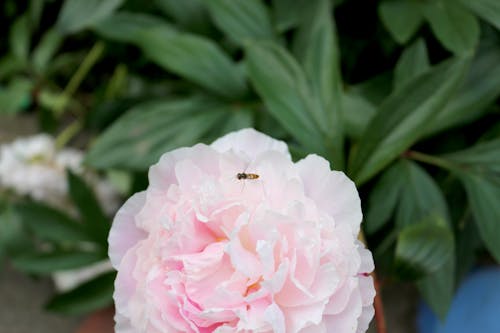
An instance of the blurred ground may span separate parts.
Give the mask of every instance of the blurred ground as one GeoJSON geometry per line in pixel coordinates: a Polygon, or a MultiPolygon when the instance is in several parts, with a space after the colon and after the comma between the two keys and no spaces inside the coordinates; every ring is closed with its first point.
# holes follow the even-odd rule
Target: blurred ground
{"type": "Polygon", "coordinates": [[[43,311],[43,305],[49,298],[52,292],[52,286],[49,280],[35,280],[11,269],[8,265],[4,265],[0,273],[0,332],[5,333],[69,333],[74,332],[80,320],[79,318],[65,317],[43,311]]]}
{"type": "MultiPolygon", "coordinates": [[[[67,317],[56,315],[43,311],[43,305],[49,298],[52,293],[53,288],[50,280],[46,279],[35,280],[15,271],[9,266],[4,264],[0,273],[0,333],[74,333],[82,318],[67,317]]],[[[413,288],[407,285],[396,284],[384,286],[384,299],[388,333],[415,333],[415,315],[417,294],[413,288]]],[[[29,135],[37,132],[35,120],[29,117],[18,116],[14,117],[0,116],[0,143],[9,141],[18,136],[29,135]]],[[[368,333],[376,333],[374,322],[368,333]]],[[[84,326],[95,327],[87,321],[84,326]]],[[[95,333],[98,332],[94,329],[90,329],[95,333]]]]}

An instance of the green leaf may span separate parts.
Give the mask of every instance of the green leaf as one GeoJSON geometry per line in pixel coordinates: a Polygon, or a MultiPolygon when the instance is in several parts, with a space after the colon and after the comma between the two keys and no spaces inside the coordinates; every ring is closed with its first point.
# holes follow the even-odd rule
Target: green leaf
{"type": "Polygon", "coordinates": [[[10,76],[20,72],[27,69],[28,64],[17,57],[10,53],[6,55],[0,59],[0,77],[4,80],[8,79],[10,76]]]}
{"type": "Polygon", "coordinates": [[[341,108],[342,112],[343,125],[346,135],[356,140],[358,140],[362,135],[365,129],[375,114],[376,110],[375,106],[363,96],[355,90],[349,90],[344,93],[341,100],[343,104],[341,108]]]}
{"type": "Polygon", "coordinates": [[[38,237],[44,240],[61,243],[71,242],[88,241],[92,240],[91,236],[87,233],[83,226],[64,213],[50,207],[34,202],[23,202],[15,205],[15,211],[21,219],[23,224],[38,237]]]}
{"type": "Polygon", "coordinates": [[[325,149],[317,118],[320,111],[319,106],[312,97],[312,93],[303,70],[292,56],[285,49],[274,43],[268,42],[255,42],[247,44],[246,51],[246,62],[248,75],[257,92],[262,98],[268,110],[280,123],[292,135],[305,147],[315,152],[320,152],[325,149]]]}
{"type": "Polygon", "coordinates": [[[147,56],[153,61],[160,66],[198,84],[208,90],[225,97],[234,100],[246,93],[246,82],[243,74],[233,61],[221,50],[217,44],[206,38],[188,34],[174,34],[166,35],[160,30],[155,29],[145,31],[140,34],[137,42],[147,56]]]}
{"type": "Polygon", "coordinates": [[[469,148],[456,152],[444,155],[441,157],[456,164],[468,172],[473,172],[484,177],[490,177],[494,178],[500,176],[500,137],[486,142],[481,142],[469,148]]]}
{"type": "Polygon", "coordinates": [[[28,12],[31,24],[33,29],[35,29],[39,27],[40,20],[43,12],[44,6],[44,0],[40,1],[41,0],[30,0],[27,12],[28,12]]]}
{"type": "Polygon", "coordinates": [[[12,262],[15,267],[23,272],[35,274],[50,274],[54,272],[79,268],[98,262],[106,258],[106,254],[102,252],[93,252],[71,251],[65,250],[67,251],[59,251],[48,253],[36,253],[28,255],[29,254],[18,256],[12,259],[12,262]]]}
{"type": "Polygon", "coordinates": [[[25,62],[28,60],[28,57],[30,45],[30,36],[31,38],[30,25],[29,20],[26,14],[19,17],[13,24],[10,31],[9,41],[10,43],[10,49],[13,55],[18,58],[25,62]]]}
{"type": "Polygon", "coordinates": [[[396,255],[395,268],[401,278],[418,278],[437,271],[452,257],[454,245],[452,231],[446,226],[430,222],[422,222],[406,226],[399,234],[396,247],[396,255]]]}
{"type": "Polygon", "coordinates": [[[68,170],[67,172],[67,176],[69,188],[69,193],[72,200],[78,209],[80,215],[83,220],[83,225],[91,236],[102,245],[107,246],[107,238],[110,226],[110,222],[101,207],[93,191],[81,177],[68,170]]]}
{"type": "MultiPolygon", "coordinates": [[[[455,288],[455,265],[454,261],[455,259],[453,255],[446,257],[448,258],[437,271],[431,273],[417,282],[418,289],[423,298],[431,308],[439,317],[442,320],[444,320],[449,309],[454,296],[455,288]]],[[[463,265],[462,261],[460,261],[460,265],[463,265]]],[[[449,252],[454,253],[453,249],[449,252]]],[[[444,241],[448,241],[447,237],[444,241]]],[[[462,258],[458,257],[459,261],[462,258]]]]}
{"type": "Polygon", "coordinates": [[[406,184],[406,172],[404,164],[400,162],[395,164],[386,170],[375,184],[368,196],[368,207],[364,224],[367,234],[373,234],[385,225],[390,219],[395,209],[400,198],[400,194],[406,184]]]}
{"type": "Polygon", "coordinates": [[[255,127],[254,116],[253,111],[249,108],[243,105],[243,106],[234,105],[222,124],[218,126],[213,128],[206,136],[206,141],[209,142],[215,141],[215,140],[228,133],[239,130],[244,128],[255,127]]]}
{"type": "Polygon", "coordinates": [[[196,31],[203,32],[207,26],[208,16],[206,10],[206,4],[201,2],[205,2],[207,1],[193,0],[184,0],[180,1],[176,0],[154,0],[157,7],[167,15],[175,20],[179,25],[192,31],[196,31]]]}
{"type": "Polygon", "coordinates": [[[439,65],[425,73],[392,94],[383,102],[374,118],[366,129],[352,162],[351,167],[351,174],[359,185],[368,180],[400,154],[406,150],[422,136],[423,131],[448,101],[456,89],[461,80],[469,62],[469,58],[455,58],[439,65]]]}
{"type": "Polygon", "coordinates": [[[230,106],[204,98],[193,97],[188,99],[178,100],[157,100],[141,104],[133,108],[120,118],[94,142],[86,158],[87,162],[97,168],[127,168],[139,170],[146,170],[151,164],[156,163],[163,153],[182,146],[190,146],[202,140],[208,131],[220,125],[227,117],[231,110],[230,106]]]}
{"type": "Polygon", "coordinates": [[[378,9],[379,15],[383,23],[394,39],[400,44],[405,44],[416,32],[423,20],[418,3],[416,1],[408,0],[387,0],[382,2],[381,2],[378,9]]]}
{"type": "Polygon", "coordinates": [[[500,29],[500,2],[497,0],[460,0],[460,2],[474,12],[483,19],[488,22],[494,26],[498,29],[500,29]]]}
{"type": "Polygon", "coordinates": [[[271,21],[270,15],[268,9],[261,0],[207,0],[205,2],[214,21],[217,26],[236,43],[241,44],[248,40],[261,40],[274,39],[275,36],[271,21]]]}
{"type": "Polygon", "coordinates": [[[296,27],[301,22],[304,12],[308,11],[310,2],[309,0],[296,0],[292,1],[286,0],[273,0],[273,16],[276,28],[280,33],[292,28],[296,27]]]}
{"type": "Polygon", "coordinates": [[[457,266],[456,279],[459,284],[475,266],[479,251],[483,245],[483,243],[477,227],[471,215],[469,207],[468,206],[467,212],[457,225],[456,248],[456,268],[457,266]]]}
{"type": "Polygon", "coordinates": [[[422,3],[422,11],[437,38],[443,45],[448,50],[456,54],[468,54],[473,50],[479,41],[480,29],[478,21],[475,16],[462,7],[459,3],[451,0],[438,0],[422,3]]]}
{"type": "Polygon", "coordinates": [[[52,59],[62,43],[63,39],[59,32],[55,30],[48,30],[43,36],[40,42],[34,50],[32,56],[32,62],[35,69],[38,73],[44,73],[52,59]]]}
{"type": "Polygon", "coordinates": [[[20,77],[15,77],[10,81],[8,86],[4,89],[0,89],[0,114],[5,113],[16,113],[23,110],[27,109],[31,104],[31,92],[33,88],[34,83],[30,80],[26,78],[19,76],[20,77]]]}
{"type": "Polygon", "coordinates": [[[60,13],[59,14],[56,26],[58,30],[65,34],[73,33],[86,28],[98,22],[102,21],[112,14],[123,2],[123,0],[108,0],[104,1],[98,0],[65,0],[60,13]]]}
{"type": "Polygon", "coordinates": [[[443,110],[439,112],[434,121],[429,124],[426,133],[430,135],[461,124],[469,123],[483,115],[487,109],[500,95],[500,48],[496,44],[494,48],[480,49],[473,60],[463,83],[456,93],[443,110]]]}
{"type": "Polygon", "coordinates": [[[346,87],[348,92],[352,92],[361,96],[367,101],[373,105],[380,105],[393,91],[393,75],[389,72],[385,72],[387,73],[380,74],[358,84],[346,87]]]}
{"type": "MultiPolygon", "coordinates": [[[[429,305],[441,318],[445,316],[452,301],[455,283],[455,247],[447,205],[443,193],[432,177],[416,164],[408,161],[402,161],[401,166],[399,201],[396,217],[396,225],[404,231],[414,224],[422,224],[427,225],[432,224],[438,227],[438,242],[440,236],[447,245],[441,251],[450,251],[445,253],[433,253],[429,256],[437,255],[443,256],[442,265],[434,270],[423,270],[421,279],[417,284],[421,294],[429,305]]],[[[426,246],[432,247],[432,228],[426,231],[430,234],[421,236],[420,240],[425,243],[427,236],[430,244],[424,244],[424,250],[426,246]]],[[[414,273],[418,276],[420,270],[418,261],[424,258],[426,254],[422,254],[422,258],[418,258],[416,267],[408,266],[410,274],[414,273]]],[[[405,260],[402,267],[404,272],[408,264],[405,260]]],[[[402,264],[396,259],[397,265],[402,264]]]]}
{"type": "MultiPolygon", "coordinates": [[[[459,176],[465,187],[471,207],[472,213],[478,227],[480,235],[488,249],[496,260],[500,263],[500,244],[499,240],[500,230],[500,207],[498,203],[498,198],[500,198],[500,178],[497,173],[495,178],[480,177],[480,175],[469,172],[462,172],[459,176]]],[[[499,150],[496,151],[498,161],[499,150]]],[[[499,168],[497,163],[496,169],[499,168]]]]}
{"type": "Polygon", "coordinates": [[[114,281],[116,274],[113,272],[103,274],[92,280],[83,284],[67,293],[57,295],[45,306],[48,310],[70,315],[79,315],[86,314],[111,305],[113,301],[112,297],[114,289],[114,281]]]}
{"type": "Polygon", "coordinates": [[[91,25],[91,27],[96,33],[106,38],[121,42],[133,42],[138,43],[141,32],[153,29],[155,30],[162,31],[162,34],[166,36],[175,33],[175,29],[163,19],[151,15],[140,13],[135,13],[123,11],[120,11],[113,14],[103,21],[91,25]]]}
{"type": "Polygon", "coordinates": [[[426,171],[416,164],[408,161],[404,161],[400,172],[404,173],[403,185],[400,189],[399,198],[399,203],[396,215],[396,224],[401,228],[417,223],[420,221],[430,219],[437,219],[448,220],[448,211],[445,199],[441,190],[432,177],[426,171]]]}
{"type": "Polygon", "coordinates": [[[12,257],[16,256],[21,253],[31,250],[32,243],[21,220],[15,210],[11,205],[3,206],[0,207],[0,263],[3,256],[12,257]]]}
{"type": "Polygon", "coordinates": [[[410,82],[418,76],[427,71],[430,67],[425,41],[420,38],[406,48],[400,57],[396,66],[394,76],[394,88],[397,89],[403,86],[407,83],[410,82]]]}
{"type": "Polygon", "coordinates": [[[311,0],[310,5],[310,11],[306,13],[297,33],[296,46],[296,52],[308,78],[315,96],[319,101],[320,106],[312,108],[319,111],[316,117],[318,123],[326,134],[329,145],[328,150],[332,152],[331,160],[336,169],[344,169],[344,140],[342,124],[342,100],[342,82],[340,70],[340,54],[337,43],[337,38],[332,16],[332,8],[329,0],[311,0]]]}

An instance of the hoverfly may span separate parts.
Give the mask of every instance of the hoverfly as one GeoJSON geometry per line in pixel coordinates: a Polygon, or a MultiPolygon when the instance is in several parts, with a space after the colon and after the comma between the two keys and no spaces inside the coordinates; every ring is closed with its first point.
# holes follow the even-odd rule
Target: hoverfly
{"type": "Polygon", "coordinates": [[[259,177],[259,175],[258,174],[250,173],[237,173],[236,178],[239,180],[249,180],[258,179],[259,177]]]}

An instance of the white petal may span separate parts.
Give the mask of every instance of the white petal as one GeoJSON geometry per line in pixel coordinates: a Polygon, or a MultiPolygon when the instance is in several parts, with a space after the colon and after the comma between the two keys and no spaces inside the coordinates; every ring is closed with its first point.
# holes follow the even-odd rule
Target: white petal
{"type": "Polygon", "coordinates": [[[290,160],[291,158],[286,144],[282,141],[274,139],[273,138],[255,130],[252,128],[248,128],[233,132],[232,132],[218,139],[211,144],[211,147],[218,151],[223,153],[232,150],[236,153],[245,156],[250,160],[254,159],[263,152],[270,151],[276,151],[286,155],[290,160]]]}
{"type": "Polygon", "coordinates": [[[353,235],[357,236],[362,218],[361,203],[355,184],[342,172],[336,171],[331,171],[328,161],[321,157],[316,155],[309,155],[304,159],[296,163],[302,178],[306,195],[314,200],[320,208],[330,214],[334,219],[337,224],[345,224],[350,226],[353,235]]]}
{"type": "Polygon", "coordinates": [[[285,333],[285,321],[283,313],[279,307],[276,303],[273,303],[265,310],[264,315],[265,321],[270,324],[272,328],[274,333],[285,333]]]}
{"type": "Polygon", "coordinates": [[[144,205],[146,198],[146,191],[137,193],[130,198],[129,198],[116,214],[108,237],[109,249],[109,255],[112,265],[116,270],[119,266],[121,261],[126,252],[136,244],[140,240],[146,237],[146,232],[136,227],[135,217],[144,205]]]}

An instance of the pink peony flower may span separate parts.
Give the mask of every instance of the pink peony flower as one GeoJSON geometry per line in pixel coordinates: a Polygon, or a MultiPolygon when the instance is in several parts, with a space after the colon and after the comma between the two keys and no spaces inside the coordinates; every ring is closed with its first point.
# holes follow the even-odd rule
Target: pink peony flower
{"type": "Polygon", "coordinates": [[[209,146],[202,144],[165,153],[158,163],[150,168],[148,189],[131,197],[116,215],[109,237],[109,253],[113,266],[118,270],[114,296],[116,307],[116,333],[232,332],[331,333],[365,332],[374,312],[372,304],[375,293],[372,278],[368,275],[374,268],[371,254],[357,239],[362,216],[359,197],[354,184],[341,172],[331,171],[328,161],[313,154],[296,163],[292,162],[286,145],[252,129],[246,129],[223,136],[209,146]]]}

